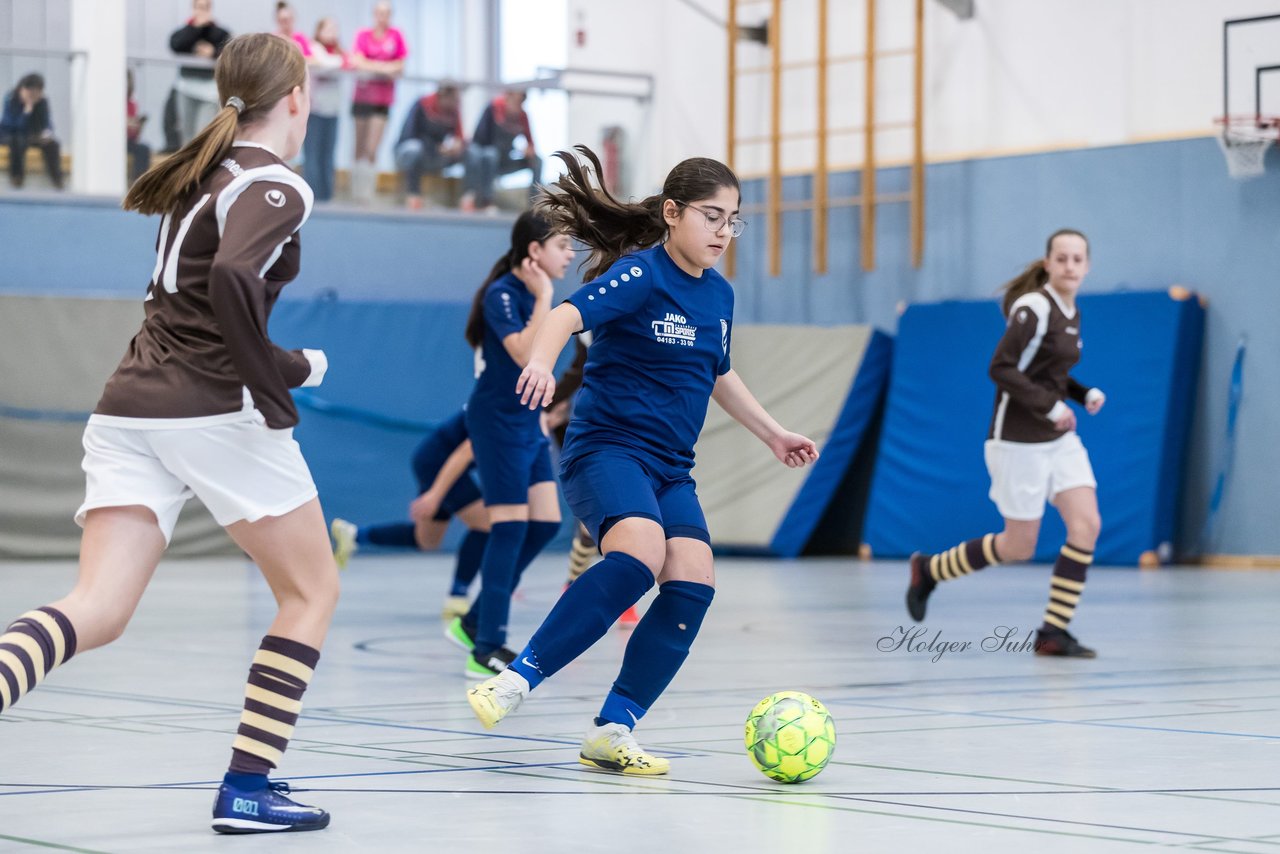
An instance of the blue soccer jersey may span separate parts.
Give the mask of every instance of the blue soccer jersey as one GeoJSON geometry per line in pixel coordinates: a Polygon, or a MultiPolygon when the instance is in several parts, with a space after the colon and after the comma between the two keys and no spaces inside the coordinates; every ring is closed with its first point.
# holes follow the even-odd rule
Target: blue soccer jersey
{"type": "Polygon", "coordinates": [[[473,420],[479,415],[484,423],[496,420],[508,425],[516,425],[537,430],[538,413],[521,406],[514,390],[522,369],[511,357],[502,342],[510,334],[523,332],[533,313],[537,299],[515,275],[508,273],[495,280],[487,287],[482,303],[485,326],[484,337],[477,361],[477,379],[467,408],[473,420]]]}
{"type": "Polygon", "coordinates": [[[564,463],[597,449],[623,447],[644,452],[667,466],[687,470],[693,466],[695,444],[705,420],[708,403],[717,378],[730,370],[730,347],[734,297],[731,285],[716,270],[705,270],[700,278],[689,275],[677,266],[662,245],[620,258],[602,277],[583,286],[567,300],[580,311],[585,329],[593,332],[582,383],[565,440],[564,463]]]}

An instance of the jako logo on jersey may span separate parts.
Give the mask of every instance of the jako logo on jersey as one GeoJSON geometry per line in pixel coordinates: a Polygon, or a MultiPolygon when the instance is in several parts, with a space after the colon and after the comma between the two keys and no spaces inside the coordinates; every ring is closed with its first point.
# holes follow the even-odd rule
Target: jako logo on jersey
{"type": "Polygon", "coordinates": [[[267,203],[274,207],[280,208],[284,206],[286,202],[285,194],[280,189],[271,189],[266,192],[265,197],[267,203]]]}
{"type": "Polygon", "coordinates": [[[667,312],[664,320],[656,320],[651,323],[657,341],[661,343],[675,344],[693,347],[696,341],[696,326],[688,325],[687,319],[682,315],[675,313],[667,312]]]}
{"type": "Polygon", "coordinates": [[[510,320],[514,319],[513,314],[513,309],[510,294],[503,292],[501,296],[503,303],[503,307],[507,317],[510,320]]]}
{"type": "Polygon", "coordinates": [[[721,318],[722,342],[722,349],[723,353],[727,354],[728,339],[729,331],[729,325],[727,320],[721,318]]]}

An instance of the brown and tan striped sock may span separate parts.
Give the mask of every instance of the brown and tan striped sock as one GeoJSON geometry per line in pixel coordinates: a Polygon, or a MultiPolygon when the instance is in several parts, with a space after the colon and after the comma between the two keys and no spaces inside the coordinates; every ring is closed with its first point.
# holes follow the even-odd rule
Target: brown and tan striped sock
{"type": "Polygon", "coordinates": [[[233,748],[229,769],[232,773],[265,775],[279,763],[292,735],[302,707],[302,699],[319,659],[319,651],[304,644],[278,636],[266,635],[254,657],[246,688],[244,708],[233,748]]]}
{"type": "Polygon", "coordinates": [[[20,615],[0,636],[0,713],[4,712],[42,681],[52,669],[64,663],[74,655],[76,650],[76,632],[66,616],[56,609],[46,606],[20,615]]]}
{"type": "Polygon", "coordinates": [[[1000,559],[995,546],[996,535],[990,533],[981,538],[970,540],[945,551],[931,556],[928,563],[930,576],[934,582],[952,580],[1000,563],[1000,559]]]}
{"type": "Polygon", "coordinates": [[[1087,570],[1093,559],[1093,553],[1075,547],[1067,543],[1062,547],[1051,577],[1050,598],[1044,614],[1043,629],[1055,628],[1065,630],[1073,617],[1085,584],[1087,570]]]}
{"type": "Polygon", "coordinates": [[[597,560],[596,544],[589,534],[579,525],[576,530],[570,552],[568,582],[571,584],[597,560]]]}

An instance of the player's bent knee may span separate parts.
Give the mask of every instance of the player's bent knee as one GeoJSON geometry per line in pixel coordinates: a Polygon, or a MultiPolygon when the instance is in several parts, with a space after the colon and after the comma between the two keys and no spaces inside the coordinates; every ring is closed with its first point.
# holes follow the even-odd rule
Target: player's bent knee
{"type": "Polygon", "coordinates": [[[1018,563],[1028,561],[1034,556],[1035,542],[1026,540],[1009,538],[1002,546],[999,555],[1003,563],[1018,563]]]}
{"type": "Polygon", "coordinates": [[[1068,525],[1068,539],[1083,544],[1092,544],[1099,536],[1101,529],[1101,519],[1099,514],[1087,514],[1073,519],[1068,525]]]}

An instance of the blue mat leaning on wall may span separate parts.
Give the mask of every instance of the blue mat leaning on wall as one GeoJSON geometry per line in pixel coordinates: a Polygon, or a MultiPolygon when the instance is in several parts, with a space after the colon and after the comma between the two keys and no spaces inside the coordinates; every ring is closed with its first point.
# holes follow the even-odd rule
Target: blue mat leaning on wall
{"type": "MultiPolygon", "coordinates": [[[[865,526],[865,540],[875,557],[903,558],[915,551],[939,551],[980,530],[1000,530],[1001,517],[987,497],[989,482],[982,454],[996,390],[986,371],[1005,324],[996,300],[912,305],[902,316],[895,347],[886,413],[865,526]]],[[[1133,565],[1167,553],[1174,539],[1203,339],[1205,310],[1195,298],[1173,299],[1171,290],[1081,296],[1083,356],[1073,375],[1086,385],[1103,389],[1108,405],[1094,418],[1078,412],[1081,433],[1096,473],[1103,526],[1095,557],[1098,564],[1133,565]]],[[[1058,516],[1050,511],[1041,530],[1036,560],[1052,560],[1066,533],[1058,516]]]]}
{"type": "MultiPolygon", "coordinates": [[[[305,450],[328,517],[366,519],[403,517],[418,490],[409,463],[414,449],[423,436],[465,403],[474,383],[474,355],[462,335],[470,305],[459,303],[323,300],[278,303],[271,318],[271,336],[284,347],[301,340],[324,349],[331,363],[324,387],[314,395],[303,389],[295,395],[302,417],[294,434],[305,450]]],[[[444,542],[452,549],[461,532],[452,530],[444,542]]]]}

